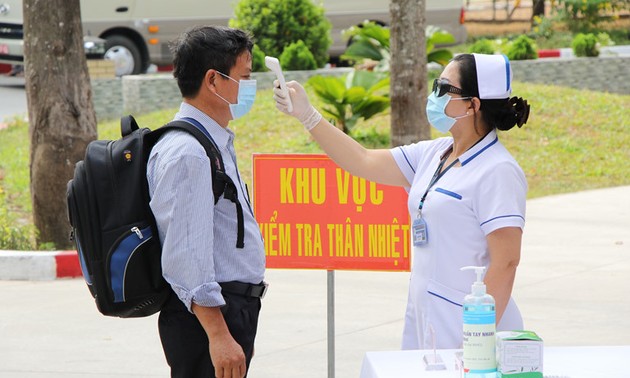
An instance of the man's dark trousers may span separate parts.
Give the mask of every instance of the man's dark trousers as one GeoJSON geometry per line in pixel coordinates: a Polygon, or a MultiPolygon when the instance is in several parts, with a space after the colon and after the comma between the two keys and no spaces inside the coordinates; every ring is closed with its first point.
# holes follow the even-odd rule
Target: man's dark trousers
{"type": "MultiPolygon", "coordinates": [[[[209,353],[209,343],[206,333],[194,314],[190,313],[174,292],[172,292],[170,298],[160,313],[158,322],[160,337],[167,361],[171,369],[171,378],[177,378],[214,377],[214,369],[209,353]]],[[[261,298],[231,294],[224,291],[223,296],[227,304],[221,309],[228,328],[233,338],[243,348],[248,369],[253,355],[255,338],[257,330],[258,318],[261,306],[261,298]]]]}

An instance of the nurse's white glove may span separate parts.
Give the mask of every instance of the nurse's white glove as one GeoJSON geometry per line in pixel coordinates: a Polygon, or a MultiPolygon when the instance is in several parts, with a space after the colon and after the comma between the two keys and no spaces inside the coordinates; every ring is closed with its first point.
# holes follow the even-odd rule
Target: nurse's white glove
{"type": "Polygon", "coordinates": [[[310,103],[307,95],[303,87],[297,81],[291,81],[286,83],[293,108],[292,112],[288,112],[288,106],[289,100],[280,88],[278,80],[273,81],[274,89],[274,98],[277,108],[284,113],[295,117],[304,125],[305,129],[310,131],[313,128],[321,121],[322,116],[310,103]]]}

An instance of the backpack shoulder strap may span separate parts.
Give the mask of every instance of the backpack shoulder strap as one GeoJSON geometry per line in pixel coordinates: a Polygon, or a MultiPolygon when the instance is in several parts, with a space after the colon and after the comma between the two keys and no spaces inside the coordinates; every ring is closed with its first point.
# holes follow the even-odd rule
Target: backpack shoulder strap
{"type": "MultiPolygon", "coordinates": [[[[224,165],[222,156],[215,142],[208,132],[205,133],[198,127],[188,122],[180,120],[176,120],[168,123],[155,131],[161,131],[160,135],[155,135],[158,139],[161,135],[161,134],[169,130],[176,129],[186,131],[196,138],[199,143],[203,146],[205,151],[211,162],[213,174],[214,177],[214,171],[219,171],[224,172],[224,165]]],[[[215,198],[215,204],[216,202],[217,198],[215,198]]]]}
{"type": "Polygon", "coordinates": [[[220,152],[214,140],[204,127],[195,120],[191,118],[184,118],[185,120],[179,120],[173,121],[163,126],[152,132],[155,142],[165,132],[169,130],[176,129],[186,131],[196,138],[204,148],[211,163],[214,199],[215,205],[222,195],[235,204],[237,212],[237,224],[238,230],[236,248],[244,248],[244,219],[242,206],[238,198],[238,191],[233,181],[225,171],[223,160],[220,152]]]}

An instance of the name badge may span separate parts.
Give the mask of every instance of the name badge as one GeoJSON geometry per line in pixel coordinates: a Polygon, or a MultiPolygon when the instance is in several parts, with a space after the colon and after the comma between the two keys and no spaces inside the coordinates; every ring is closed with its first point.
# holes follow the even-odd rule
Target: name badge
{"type": "Polygon", "coordinates": [[[412,231],[413,245],[417,247],[427,244],[428,240],[428,236],[427,225],[423,218],[419,217],[421,218],[416,218],[413,222],[412,227],[412,231]]]}

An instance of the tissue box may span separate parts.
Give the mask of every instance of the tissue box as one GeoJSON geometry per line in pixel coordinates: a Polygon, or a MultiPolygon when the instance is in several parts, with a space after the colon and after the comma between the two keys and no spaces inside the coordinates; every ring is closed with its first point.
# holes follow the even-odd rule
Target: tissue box
{"type": "Polygon", "coordinates": [[[505,331],[496,333],[497,363],[497,377],[514,378],[543,378],[543,341],[535,332],[529,331],[505,331]]]}

